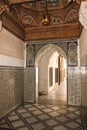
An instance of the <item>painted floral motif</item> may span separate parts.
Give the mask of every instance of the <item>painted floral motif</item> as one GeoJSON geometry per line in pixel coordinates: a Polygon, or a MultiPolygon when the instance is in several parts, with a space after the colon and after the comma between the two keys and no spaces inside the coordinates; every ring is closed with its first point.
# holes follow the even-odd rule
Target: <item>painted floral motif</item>
{"type": "Polygon", "coordinates": [[[1,3],[0,6],[0,16],[3,12],[8,11],[9,11],[8,5],[1,3]]]}
{"type": "Polygon", "coordinates": [[[36,26],[36,24],[37,24],[35,20],[32,16],[28,15],[27,15],[23,17],[22,23],[27,26],[27,25],[36,26]]]}
{"type": "Polygon", "coordinates": [[[77,43],[75,42],[71,43],[68,43],[68,65],[71,66],[73,65],[76,66],[78,65],[78,58],[77,47],[77,43]]]}

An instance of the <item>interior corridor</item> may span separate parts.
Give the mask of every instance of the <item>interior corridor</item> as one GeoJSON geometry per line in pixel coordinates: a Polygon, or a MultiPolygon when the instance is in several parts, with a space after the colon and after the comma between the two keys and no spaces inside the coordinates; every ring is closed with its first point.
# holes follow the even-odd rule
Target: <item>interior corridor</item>
{"type": "Polygon", "coordinates": [[[39,103],[43,104],[47,104],[52,105],[50,104],[59,105],[66,105],[67,103],[67,93],[66,80],[63,81],[65,82],[61,82],[60,85],[56,84],[54,90],[53,90],[47,95],[40,95],[39,98],[39,103]]]}

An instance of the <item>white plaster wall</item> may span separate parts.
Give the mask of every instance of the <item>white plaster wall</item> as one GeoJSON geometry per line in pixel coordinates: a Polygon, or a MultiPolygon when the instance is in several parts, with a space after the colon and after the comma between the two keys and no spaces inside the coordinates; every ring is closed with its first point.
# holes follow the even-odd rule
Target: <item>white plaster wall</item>
{"type": "Polygon", "coordinates": [[[39,92],[43,92],[45,94],[49,93],[48,92],[48,60],[49,58],[47,54],[45,55],[41,58],[38,66],[39,74],[39,92]],[[46,58],[47,58],[47,59],[46,60],[46,58]]]}
{"type": "MultiPolygon", "coordinates": [[[[57,51],[54,52],[53,55],[51,55],[51,57],[49,58],[48,71],[51,66],[53,68],[53,86],[51,86],[49,87],[49,84],[48,84],[48,87],[49,89],[48,90],[49,92],[52,91],[55,88],[55,68],[58,68],[58,57],[59,55],[57,51]]],[[[48,78],[48,83],[49,83],[49,78],[48,78]]],[[[49,73],[48,73],[49,74],[49,73]]],[[[49,77],[49,76],[48,77],[49,77]]]]}
{"type": "Polygon", "coordinates": [[[80,66],[87,66],[87,29],[83,28],[79,41],[80,45],[79,43],[80,47],[80,66]]]}
{"type": "Polygon", "coordinates": [[[81,105],[83,106],[87,106],[87,28],[83,28],[79,41],[80,45],[80,59],[81,73],[81,105]]]}
{"type": "Polygon", "coordinates": [[[5,29],[3,28],[1,32],[0,33],[0,65],[5,66],[15,66],[24,67],[24,59],[25,45],[24,41],[21,40],[14,35],[9,32],[5,29]]]}
{"type": "Polygon", "coordinates": [[[24,60],[23,59],[15,58],[8,56],[7,56],[0,54],[0,65],[3,66],[14,66],[23,67],[24,65],[24,60]]]}
{"type": "MultiPolygon", "coordinates": [[[[53,73],[55,72],[55,68],[59,67],[58,66],[58,53],[59,52],[55,51],[55,49],[53,49],[48,52],[44,54],[46,55],[43,55],[39,62],[38,66],[39,76],[39,92],[41,92],[45,94],[49,93],[54,87],[49,87],[49,71],[48,73],[49,67],[53,67],[54,72],[53,73]]],[[[55,77],[53,77],[53,86],[55,83],[55,77]]]]}

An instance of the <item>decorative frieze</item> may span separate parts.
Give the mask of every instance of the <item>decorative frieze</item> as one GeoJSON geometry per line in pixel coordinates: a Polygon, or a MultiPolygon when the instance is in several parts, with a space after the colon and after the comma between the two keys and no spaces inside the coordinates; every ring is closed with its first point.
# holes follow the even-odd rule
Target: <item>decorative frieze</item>
{"type": "Polygon", "coordinates": [[[23,17],[22,22],[25,27],[29,26],[27,25],[32,26],[36,26],[37,24],[35,19],[30,15],[27,15],[23,17]]]}
{"type": "Polygon", "coordinates": [[[67,47],[68,53],[68,58],[67,56],[68,60],[68,65],[71,66],[77,66],[78,64],[78,57],[77,46],[77,42],[71,42],[67,44],[68,49],[67,47]]]}
{"type": "Polygon", "coordinates": [[[27,67],[32,66],[34,66],[34,52],[35,54],[34,50],[34,46],[30,44],[28,46],[27,44],[26,51],[26,65],[27,67]]]}

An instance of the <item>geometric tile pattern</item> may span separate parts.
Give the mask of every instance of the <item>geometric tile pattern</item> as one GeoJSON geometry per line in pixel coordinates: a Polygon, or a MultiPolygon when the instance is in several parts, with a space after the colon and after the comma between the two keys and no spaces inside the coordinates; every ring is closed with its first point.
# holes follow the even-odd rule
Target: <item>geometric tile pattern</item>
{"type": "MultiPolygon", "coordinates": [[[[80,116],[79,109],[78,107],[64,106],[47,105],[33,104],[29,104],[27,103],[23,105],[12,111],[0,120],[0,127],[3,128],[8,128],[9,130],[13,129],[20,130],[83,130],[80,116]]],[[[0,130],[2,130],[1,128],[0,130]]]]}

